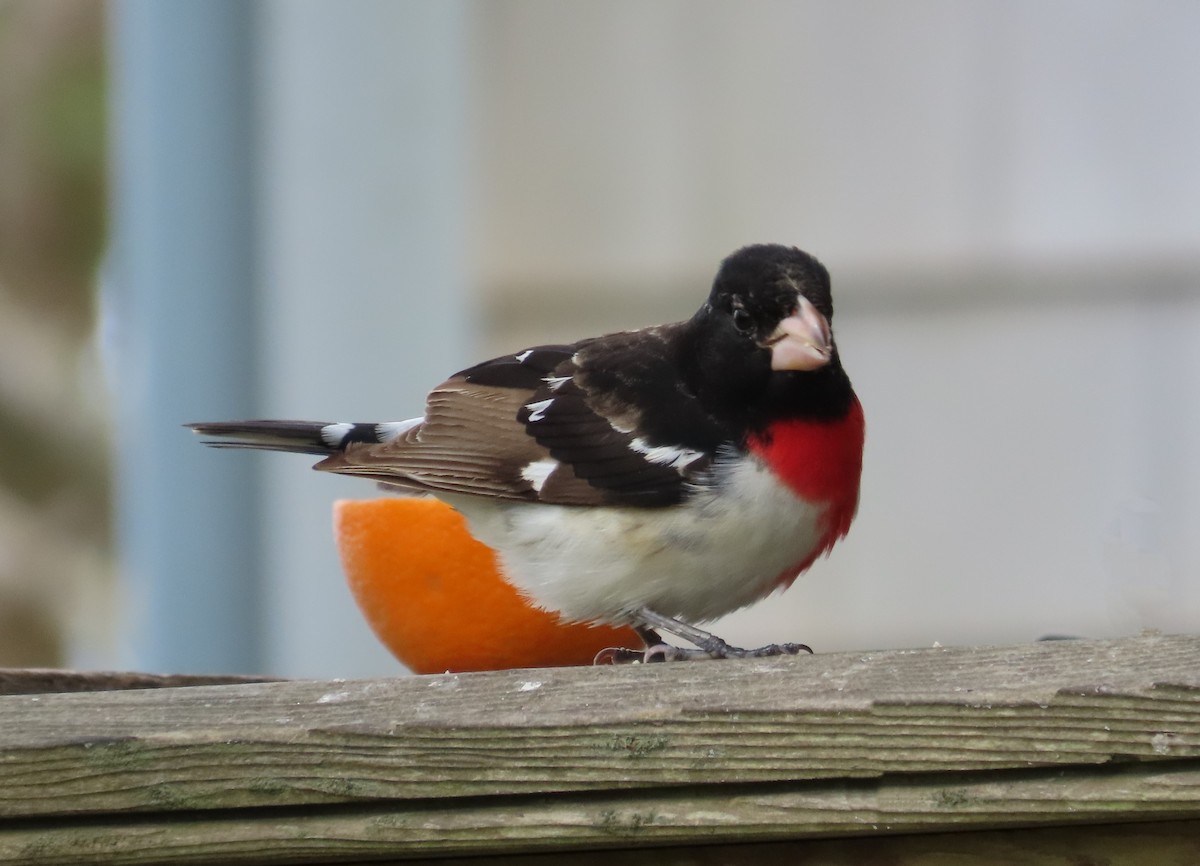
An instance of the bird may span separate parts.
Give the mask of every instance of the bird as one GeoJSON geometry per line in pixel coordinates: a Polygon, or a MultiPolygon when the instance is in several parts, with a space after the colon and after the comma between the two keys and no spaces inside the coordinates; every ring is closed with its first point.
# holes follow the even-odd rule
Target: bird
{"type": "Polygon", "coordinates": [[[463,369],[429,391],[422,417],[373,423],[258,420],[186,424],[210,446],[319,454],[318,470],[370,479],[398,494],[436,496],[464,514],[473,535],[496,551],[502,573],[533,605],[557,613],[563,621],[632,625],[646,648],[614,648],[605,661],[652,661],[773,656],[811,650],[804,644],[788,643],[743,649],[698,626],[787,587],[846,535],[857,512],[865,435],[864,411],[843,367],[832,329],[833,310],[829,272],[816,258],[792,245],[756,244],[740,248],[721,261],[705,301],[690,319],[558,344],[538,345],[463,369]],[[694,646],[682,648],[664,640],[663,632],[694,646]]]}

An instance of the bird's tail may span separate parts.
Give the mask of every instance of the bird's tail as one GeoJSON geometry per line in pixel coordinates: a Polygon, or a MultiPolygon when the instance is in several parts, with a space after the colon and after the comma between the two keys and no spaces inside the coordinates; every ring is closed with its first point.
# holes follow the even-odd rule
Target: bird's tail
{"type": "Polygon", "coordinates": [[[198,435],[205,437],[204,444],[215,447],[255,449],[321,455],[328,455],[343,451],[352,443],[376,444],[390,441],[418,425],[422,419],[414,419],[410,421],[379,423],[318,422],[278,420],[260,420],[192,423],[185,425],[198,435]]]}

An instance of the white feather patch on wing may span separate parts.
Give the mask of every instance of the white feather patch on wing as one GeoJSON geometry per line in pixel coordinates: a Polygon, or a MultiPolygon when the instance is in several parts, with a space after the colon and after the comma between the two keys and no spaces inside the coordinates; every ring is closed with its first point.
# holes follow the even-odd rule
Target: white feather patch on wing
{"type": "Polygon", "coordinates": [[[533,349],[528,349],[514,356],[518,362],[523,363],[529,356],[533,354],[533,349]]]}
{"type": "Polygon", "coordinates": [[[569,376],[555,377],[557,376],[548,376],[543,378],[543,382],[545,382],[552,391],[556,391],[560,388],[567,382],[571,381],[573,377],[569,376]]]}
{"type": "Polygon", "coordinates": [[[673,468],[680,472],[684,471],[691,463],[704,456],[703,452],[670,446],[651,446],[642,437],[636,437],[629,444],[630,448],[644,455],[647,460],[653,463],[673,468]]]}
{"type": "Polygon", "coordinates": [[[321,428],[320,435],[325,444],[332,448],[336,448],[340,447],[344,438],[354,427],[353,423],[343,422],[338,422],[327,425],[321,428]]]}
{"type": "Polygon", "coordinates": [[[529,422],[536,422],[542,420],[553,401],[552,398],[527,404],[526,407],[530,412],[528,419],[529,422]]]}
{"type": "Polygon", "coordinates": [[[540,493],[550,475],[560,466],[559,462],[551,458],[545,458],[527,464],[521,471],[521,477],[530,483],[535,492],[540,493]]]}
{"type": "Polygon", "coordinates": [[[381,443],[394,441],[410,430],[424,422],[424,417],[419,417],[402,421],[377,423],[375,427],[376,436],[381,443]]]}

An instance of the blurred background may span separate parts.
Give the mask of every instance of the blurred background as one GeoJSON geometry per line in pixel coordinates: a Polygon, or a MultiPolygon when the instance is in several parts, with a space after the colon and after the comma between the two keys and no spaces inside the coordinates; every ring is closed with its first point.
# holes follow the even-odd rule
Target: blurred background
{"type": "Polygon", "coordinates": [[[691,315],[722,256],[749,241],[791,242],[816,254],[833,271],[839,345],[869,418],[862,505],[851,536],[789,591],[729,617],[715,629],[738,643],[801,639],[823,650],[1025,641],[1049,634],[1101,636],[1200,629],[1200,59],[1200,5],[1182,0],[919,1],[623,0],[589,4],[531,0],[257,0],[0,0],[0,664],[358,677],[399,671],[361,622],[342,579],[329,524],[333,499],[376,495],[370,484],[312,474],[302,457],[218,453],[201,448],[181,423],[248,416],[377,421],[417,415],[424,392],[448,373],[490,354],[691,315]]]}

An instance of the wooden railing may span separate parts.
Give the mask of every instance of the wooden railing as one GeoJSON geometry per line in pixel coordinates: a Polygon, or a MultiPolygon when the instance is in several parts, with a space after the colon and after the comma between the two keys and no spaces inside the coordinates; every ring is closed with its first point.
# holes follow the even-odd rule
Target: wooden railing
{"type": "MultiPolygon", "coordinates": [[[[294,681],[76,692],[64,674],[47,686],[59,692],[0,696],[0,864],[335,863],[455,856],[553,852],[552,864],[614,862],[604,849],[624,848],[624,863],[791,863],[806,852],[824,851],[822,863],[860,863],[885,854],[889,863],[931,863],[948,852],[974,856],[961,862],[1079,863],[1103,853],[1109,863],[1166,862],[1200,849],[1200,636],[1148,636],[1112,641],[1062,641],[996,648],[959,648],[831,654],[758,660],[516,671],[333,682],[294,681]],[[1149,859],[1112,859],[1122,849],[1149,859]]],[[[23,677],[10,673],[0,683],[17,692],[23,677]]]]}

